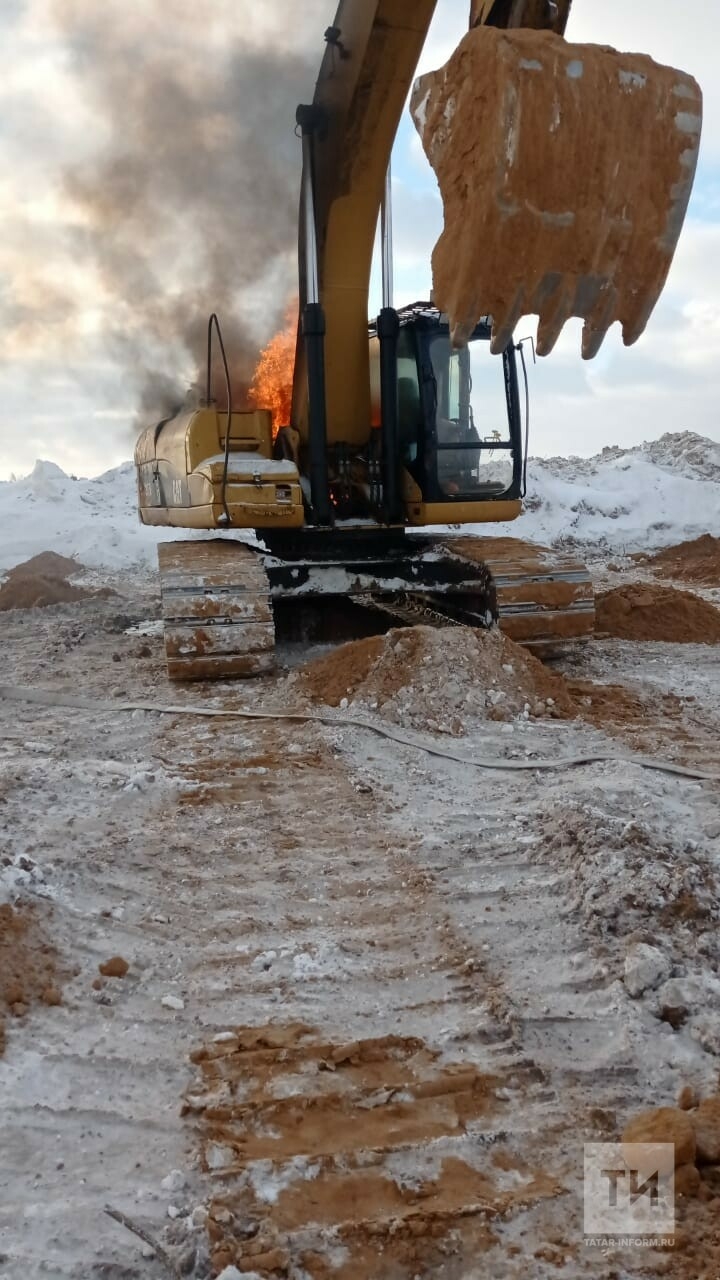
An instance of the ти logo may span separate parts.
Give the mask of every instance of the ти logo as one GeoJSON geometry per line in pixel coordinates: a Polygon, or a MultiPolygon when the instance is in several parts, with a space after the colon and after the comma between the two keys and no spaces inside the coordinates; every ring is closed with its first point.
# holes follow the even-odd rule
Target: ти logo
{"type": "Polygon", "coordinates": [[[672,1242],[675,1228],[674,1193],[675,1151],[673,1143],[590,1143],[584,1145],[584,1231],[586,1244],[605,1246],[643,1245],[654,1248],[672,1242]]]}

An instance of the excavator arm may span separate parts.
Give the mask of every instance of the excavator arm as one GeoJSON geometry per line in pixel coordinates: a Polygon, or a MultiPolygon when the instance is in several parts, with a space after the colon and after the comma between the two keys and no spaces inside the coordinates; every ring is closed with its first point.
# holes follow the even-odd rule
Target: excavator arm
{"type": "MultiPolygon", "coordinates": [[[[701,93],[692,78],[640,55],[622,55],[602,46],[572,46],[556,39],[565,32],[572,0],[471,0],[469,33],[446,67],[421,79],[413,99],[413,113],[443,195],[447,225],[432,260],[437,303],[449,316],[453,342],[462,346],[483,314],[494,316],[492,351],[503,351],[521,314],[539,314],[538,353],[547,355],[570,315],[584,318],[583,355],[592,359],[612,322],[620,320],[627,345],[639,338],[664,284],[687,208],[698,155],[702,109],[701,93]]],[[[298,342],[293,391],[293,423],[305,443],[320,440],[352,446],[366,442],[370,417],[367,315],[373,245],[391,152],[403,108],[435,10],[435,0],[342,0],[327,43],[312,107],[304,109],[305,189],[313,191],[317,299],[324,309],[325,392],[308,393],[307,343],[298,342]],[[311,429],[309,404],[321,400],[326,421],[311,429]]],[[[305,302],[309,205],[305,201],[300,231],[301,303],[305,302]]]]}
{"type": "MultiPolygon", "coordinates": [[[[320,70],[312,107],[303,119],[310,132],[316,232],[319,288],[325,315],[325,385],[329,440],[357,444],[366,440],[370,418],[369,360],[367,335],[369,286],[374,242],[394,140],[436,7],[436,0],[341,0],[334,24],[326,34],[327,46],[320,70]]],[[[565,29],[571,0],[472,0],[471,25],[551,27],[560,34],[565,29]]],[[[305,345],[298,342],[293,391],[293,423],[305,441],[308,435],[308,381],[305,345]]],[[[306,302],[307,211],[305,203],[301,208],[299,249],[301,309],[306,302]]]]}

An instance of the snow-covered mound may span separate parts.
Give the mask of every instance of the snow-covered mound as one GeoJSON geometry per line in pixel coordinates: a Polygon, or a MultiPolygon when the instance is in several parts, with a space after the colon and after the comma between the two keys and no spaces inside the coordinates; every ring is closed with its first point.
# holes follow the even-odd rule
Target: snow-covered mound
{"type": "MultiPolygon", "coordinates": [[[[594,457],[531,459],[528,466],[528,490],[523,517],[511,524],[494,526],[493,531],[548,544],[571,541],[584,547],[617,552],[660,548],[708,533],[720,535],[720,444],[691,432],[666,434],[658,440],[629,449],[610,446],[594,457]]],[[[487,526],[475,526],[472,531],[487,532],[487,526]]]]}
{"type": "Polygon", "coordinates": [[[0,483],[0,573],[49,548],[64,555],[76,556],[86,566],[119,569],[137,564],[154,563],[156,543],[168,530],[156,530],[142,525],[137,514],[137,494],[134,465],[129,462],[92,479],[72,479],[52,462],[38,460],[30,476],[0,483]]]}
{"type": "MultiPolygon", "coordinates": [[[[607,448],[594,458],[531,459],[528,467],[529,488],[524,517],[512,524],[492,526],[492,534],[507,534],[547,544],[571,540],[584,547],[613,552],[656,549],[708,533],[720,536],[720,444],[684,431],[632,449],[607,448]]],[[[154,563],[156,542],[172,536],[167,529],[146,528],[138,520],[134,465],[128,462],[94,479],[70,479],[55,463],[40,461],[28,477],[0,483],[0,573],[46,549],[77,557],[86,566],[117,569],[154,563]]],[[[489,532],[487,524],[472,527],[480,534],[489,532]]]]}

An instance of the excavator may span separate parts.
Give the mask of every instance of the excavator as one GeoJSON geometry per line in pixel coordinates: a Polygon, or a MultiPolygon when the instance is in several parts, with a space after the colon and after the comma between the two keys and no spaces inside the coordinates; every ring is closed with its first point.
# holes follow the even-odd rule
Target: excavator
{"type": "Polygon", "coordinates": [[[159,557],[168,675],[175,680],[262,675],[273,668],[277,614],[327,602],[377,623],[500,626],[515,640],[542,648],[585,637],[594,629],[593,589],[586,567],[572,556],[461,528],[514,520],[522,511],[527,462],[524,357],[513,331],[521,314],[539,313],[539,349],[548,351],[569,314],[584,317],[583,355],[593,356],[613,319],[624,321],[626,342],[635,341],[665,280],[689,198],[699,142],[701,99],[694,80],[642,57],[564,41],[571,0],[471,0],[470,27],[452,66],[419,80],[412,109],[446,203],[445,249],[437,245],[435,297],[395,308],[389,169],[393,144],[436,7],[436,0],[342,0],[326,44],[313,101],[296,111],[303,161],[299,224],[299,320],[290,419],[274,430],[270,408],[237,409],[232,403],[232,382],[217,316],[209,319],[206,396],[143,432],[136,449],[140,517],[145,524],[216,533],[159,544],[159,557]],[[381,225],[383,306],[368,324],[370,276],[378,221],[381,225]],[[226,399],[215,400],[211,381],[217,342],[225,371],[226,399]],[[463,156],[483,181],[463,180],[463,156]],[[463,223],[449,221],[453,198],[463,223]],[[577,209],[562,206],[577,191],[577,209]]]}

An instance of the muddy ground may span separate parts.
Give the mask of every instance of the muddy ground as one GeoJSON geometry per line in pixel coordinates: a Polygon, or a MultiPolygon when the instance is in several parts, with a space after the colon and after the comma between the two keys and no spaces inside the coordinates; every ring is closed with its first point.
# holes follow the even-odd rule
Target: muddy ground
{"type": "MultiPolygon", "coordinates": [[[[615,1139],[629,1117],[648,1106],[671,1104],[684,1086],[714,1094],[720,1066],[719,942],[720,791],[717,784],[627,764],[630,751],[704,771],[719,770],[720,646],[598,638],[553,664],[571,700],[558,716],[532,707],[498,718],[473,710],[457,733],[438,722],[430,740],[466,757],[462,763],[357,728],[333,684],[334,723],[208,719],[119,708],[138,698],[177,707],[286,709],[303,688],[318,711],[323,690],[299,671],[297,650],[280,651],[288,670],[248,686],[170,688],[165,679],[154,581],[127,574],[87,582],[117,593],[2,614],[3,685],[98,700],[104,707],[83,709],[0,699],[0,901],[33,921],[42,975],[2,1015],[6,1042],[0,1065],[0,1273],[12,1280],[109,1280],[213,1274],[232,1264],[243,1274],[307,1279],[717,1275],[714,1233],[719,1202],[709,1173],[700,1199],[681,1202],[675,1251],[597,1251],[582,1244],[583,1142],[615,1139]],[[539,763],[591,753],[618,758],[546,772],[539,763]],[[165,1256],[104,1213],[108,1204],[159,1241],[165,1256]],[[658,953],[649,986],[638,980],[638,947],[658,953]],[[476,767],[480,760],[532,766],[515,772],[476,767]]],[[[654,567],[631,562],[595,565],[599,591],[658,580],[654,567]]],[[[363,713],[398,728],[405,712],[393,685],[393,719],[368,701],[363,713]]]]}

